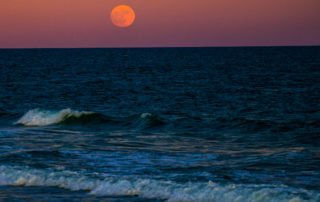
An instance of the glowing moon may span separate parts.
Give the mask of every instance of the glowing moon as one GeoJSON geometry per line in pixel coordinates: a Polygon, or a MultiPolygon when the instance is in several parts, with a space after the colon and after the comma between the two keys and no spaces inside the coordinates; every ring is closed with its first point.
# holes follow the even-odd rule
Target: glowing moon
{"type": "Polygon", "coordinates": [[[112,23],[117,26],[120,27],[127,27],[131,25],[134,22],[135,18],[135,14],[134,10],[130,7],[126,5],[120,5],[116,7],[111,11],[111,15],[110,15],[112,23]]]}

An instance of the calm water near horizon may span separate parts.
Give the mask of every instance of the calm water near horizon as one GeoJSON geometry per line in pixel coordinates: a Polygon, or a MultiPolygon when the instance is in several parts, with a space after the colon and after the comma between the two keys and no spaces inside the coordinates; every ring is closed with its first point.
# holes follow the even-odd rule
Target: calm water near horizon
{"type": "Polygon", "coordinates": [[[320,47],[249,47],[245,48],[200,48],[78,49],[0,49],[0,201],[184,201],[320,201],[320,47]]]}

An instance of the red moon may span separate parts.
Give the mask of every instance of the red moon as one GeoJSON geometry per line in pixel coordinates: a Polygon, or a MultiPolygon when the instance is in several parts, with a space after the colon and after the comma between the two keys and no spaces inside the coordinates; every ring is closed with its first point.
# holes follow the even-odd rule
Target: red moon
{"type": "Polygon", "coordinates": [[[134,10],[130,7],[126,5],[120,5],[116,7],[111,11],[111,15],[110,15],[112,23],[117,26],[120,27],[126,27],[131,26],[135,19],[135,14],[134,10]]]}

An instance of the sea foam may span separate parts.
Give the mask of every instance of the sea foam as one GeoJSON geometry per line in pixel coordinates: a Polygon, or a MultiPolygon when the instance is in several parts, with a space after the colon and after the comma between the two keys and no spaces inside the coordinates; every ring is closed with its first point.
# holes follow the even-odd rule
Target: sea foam
{"type": "Polygon", "coordinates": [[[41,186],[58,187],[70,190],[84,190],[94,195],[105,196],[138,196],[149,199],[162,199],[168,201],[275,201],[289,201],[293,202],[304,201],[320,201],[320,193],[314,191],[290,187],[283,185],[260,185],[230,184],[224,185],[215,183],[211,181],[207,182],[194,182],[180,183],[168,180],[146,179],[134,176],[108,177],[91,176],[87,174],[78,172],[63,170],[34,169],[26,167],[8,166],[0,166],[0,185],[25,186],[41,186]]]}

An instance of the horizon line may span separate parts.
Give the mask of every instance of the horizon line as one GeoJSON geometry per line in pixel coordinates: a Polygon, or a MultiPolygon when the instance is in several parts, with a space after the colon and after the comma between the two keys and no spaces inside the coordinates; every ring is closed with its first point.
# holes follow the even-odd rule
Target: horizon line
{"type": "Polygon", "coordinates": [[[269,48],[276,47],[320,47],[320,43],[319,45],[255,45],[235,46],[135,46],[130,46],[126,47],[126,46],[121,47],[117,46],[111,47],[113,46],[107,47],[94,47],[96,46],[88,47],[85,46],[81,47],[16,47],[10,48],[12,47],[6,48],[1,48],[0,46],[0,50],[16,49],[148,49],[167,48],[261,48],[266,47],[264,48],[271,47],[269,48]]]}

